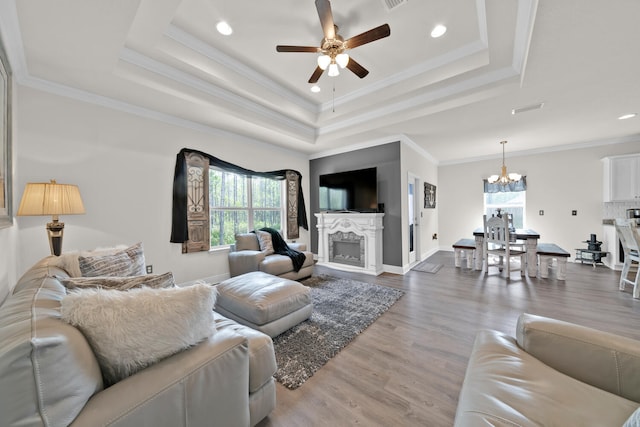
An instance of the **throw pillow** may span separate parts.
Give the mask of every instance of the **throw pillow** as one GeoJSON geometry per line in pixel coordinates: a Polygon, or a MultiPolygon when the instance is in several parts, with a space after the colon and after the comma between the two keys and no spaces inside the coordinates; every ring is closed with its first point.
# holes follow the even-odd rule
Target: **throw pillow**
{"type": "Polygon", "coordinates": [[[107,252],[89,256],[80,255],[78,259],[80,274],[84,277],[107,276],[133,276],[146,274],[146,270],[142,243],[138,243],[128,248],[114,253],[107,252]]]}
{"type": "Polygon", "coordinates": [[[108,276],[86,277],[72,277],[66,278],[58,276],[58,280],[69,290],[87,288],[103,288],[121,290],[126,290],[134,288],[138,288],[143,286],[153,288],[168,288],[176,286],[172,272],[168,272],[163,274],[149,274],[141,276],[128,276],[124,277],[108,276]]]}
{"type": "Polygon", "coordinates": [[[260,250],[266,254],[264,255],[269,255],[274,253],[272,238],[271,234],[269,232],[257,230],[255,232],[259,242],[260,250]]]}
{"type": "Polygon", "coordinates": [[[51,256],[51,265],[59,267],[66,271],[72,277],[81,277],[82,275],[79,264],[79,257],[91,257],[99,255],[113,255],[122,252],[126,252],[131,259],[134,266],[131,270],[135,270],[137,274],[141,275],[146,273],[146,268],[142,243],[137,243],[129,247],[125,245],[120,245],[113,247],[98,248],[88,251],[71,251],[63,253],[57,257],[51,256]]]}
{"type": "Polygon", "coordinates": [[[243,233],[241,234],[235,234],[235,251],[251,250],[260,251],[256,233],[243,233]]]}
{"type": "Polygon", "coordinates": [[[92,348],[100,365],[106,386],[111,385],[160,360],[196,344],[214,333],[215,329],[213,310],[217,294],[216,288],[203,284],[197,284],[192,286],[156,289],[148,288],[139,288],[126,291],[109,290],[97,288],[77,290],[66,295],[61,302],[61,319],[78,328],[84,334],[92,348]]]}

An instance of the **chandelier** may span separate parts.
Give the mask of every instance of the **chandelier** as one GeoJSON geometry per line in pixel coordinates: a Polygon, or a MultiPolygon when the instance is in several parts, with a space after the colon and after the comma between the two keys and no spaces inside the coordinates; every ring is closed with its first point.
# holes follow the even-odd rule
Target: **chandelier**
{"type": "Polygon", "coordinates": [[[505,162],[505,145],[507,142],[506,140],[499,142],[502,146],[502,166],[500,175],[493,175],[488,178],[487,181],[492,184],[506,185],[513,182],[517,181],[521,179],[521,175],[516,173],[507,173],[507,168],[505,162]]]}

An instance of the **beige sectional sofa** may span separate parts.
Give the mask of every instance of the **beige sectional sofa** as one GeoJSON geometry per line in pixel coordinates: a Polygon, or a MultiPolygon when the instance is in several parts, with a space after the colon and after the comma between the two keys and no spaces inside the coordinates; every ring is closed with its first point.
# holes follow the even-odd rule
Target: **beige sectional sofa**
{"type": "Polygon", "coordinates": [[[273,375],[277,367],[271,337],[214,313],[215,327],[208,339],[166,358],[106,388],[99,364],[87,339],[78,329],[61,320],[61,301],[67,292],[61,282],[69,273],[56,266],[56,257],[48,257],[39,262],[25,273],[11,294],[0,307],[0,425],[5,426],[162,426],[252,426],[268,415],[275,406],[275,386],[273,375]]]}
{"type": "Polygon", "coordinates": [[[460,395],[454,426],[598,426],[638,426],[640,412],[635,412],[640,406],[640,342],[612,334],[557,320],[526,314],[519,316],[515,338],[496,331],[482,331],[477,335],[460,395]]]}

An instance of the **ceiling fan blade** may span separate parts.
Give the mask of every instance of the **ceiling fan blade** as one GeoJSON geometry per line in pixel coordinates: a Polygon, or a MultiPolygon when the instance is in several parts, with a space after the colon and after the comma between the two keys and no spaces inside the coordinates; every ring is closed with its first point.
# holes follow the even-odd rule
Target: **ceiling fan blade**
{"type": "Polygon", "coordinates": [[[318,65],[314,71],[310,78],[308,82],[314,84],[312,83],[317,83],[324,70],[322,70],[318,65]]]}
{"type": "Polygon", "coordinates": [[[382,38],[388,37],[390,34],[390,28],[388,24],[384,24],[380,26],[355,36],[345,41],[345,45],[347,49],[351,49],[382,38]]]}
{"type": "Polygon", "coordinates": [[[334,39],[336,36],[335,27],[332,15],[331,5],[329,0],[316,0],[315,3],[323,30],[324,36],[327,39],[334,39]]]}
{"type": "Polygon", "coordinates": [[[362,66],[351,57],[350,57],[346,67],[350,70],[360,78],[364,78],[367,74],[368,76],[369,71],[362,66]]]}
{"type": "Polygon", "coordinates": [[[304,52],[315,53],[321,50],[319,47],[301,46],[278,45],[276,47],[277,52],[304,52]]]}

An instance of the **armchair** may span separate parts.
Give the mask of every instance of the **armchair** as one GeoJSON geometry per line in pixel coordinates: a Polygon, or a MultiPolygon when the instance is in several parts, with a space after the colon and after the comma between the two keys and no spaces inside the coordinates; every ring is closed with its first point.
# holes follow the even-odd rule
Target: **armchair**
{"type": "Polygon", "coordinates": [[[299,280],[312,275],[314,262],[312,253],[306,250],[306,244],[300,243],[289,243],[288,246],[292,249],[302,252],[305,256],[305,260],[299,271],[295,271],[292,260],[286,256],[261,250],[258,236],[254,233],[236,234],[236,243],[232,247],[228,257],[230,273],[230,276],[233,277],[250,272],[259,271],[292,280],[299,280]]]}

